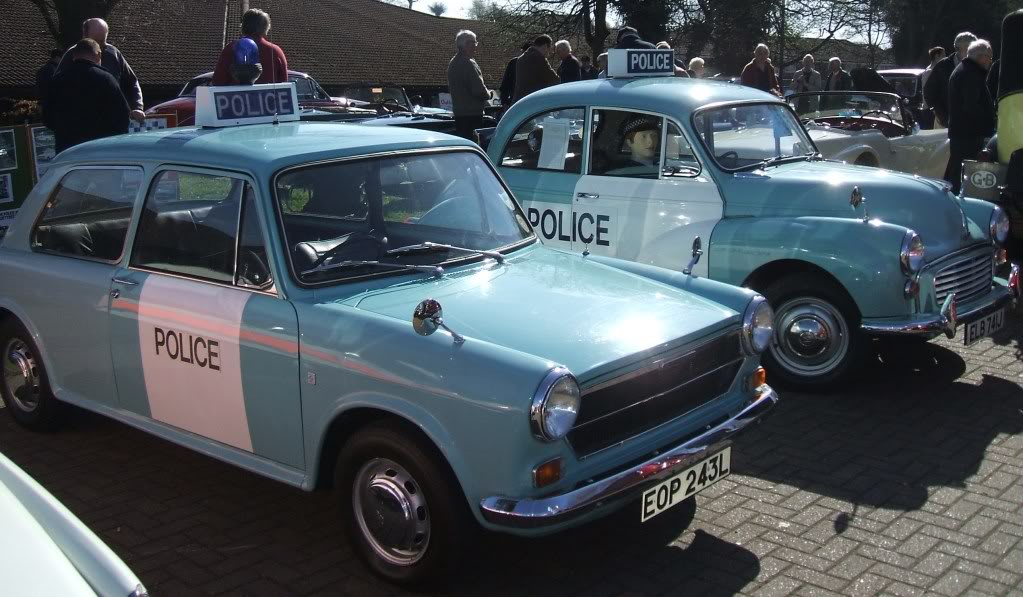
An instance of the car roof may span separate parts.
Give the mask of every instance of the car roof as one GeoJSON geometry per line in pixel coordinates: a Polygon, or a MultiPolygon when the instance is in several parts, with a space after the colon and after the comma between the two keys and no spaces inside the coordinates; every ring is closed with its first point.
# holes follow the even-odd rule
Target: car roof
{"type": "Polygon", "coordinates": [[[253,172],[257,175],[308,162],[393,151],[450,147],[476,147],[471,141],[437,132],[401,127],[375,127],[344,123],[318,122],[285,122],[278,124],[259,124],[220,128],[187,127],[115,136],[88,142],[73,147],[59,154],[54,166],[69,162],[104,163],[151,161],[196,165],[253,172]]]}
{"type": "Polygon", "coordinates": [[[515,104],[516,109],[521,104],[532,112],[575,104],[602,105],[640,109],[669,114],[678,112],[680,108],[687,113],[712,103],[727,101],[764,101],[782,103],[780,99],[770,94],[751,87],[730,83],[675,77],[652,77],[629,79],[598,79],[555,85],[533,93],[515,104]]]}
{"type": "MultiPolygon", "coordinates": [[[[301,78],[311,78],[311,76],[306,73],[289,69],[288,72],[289,77],[293,76],[301,78]]],[[[190,82],[198,79],[205,79],[212,78],[214,73],[211,71],[204,73],[191,77],[190,82]]]]}

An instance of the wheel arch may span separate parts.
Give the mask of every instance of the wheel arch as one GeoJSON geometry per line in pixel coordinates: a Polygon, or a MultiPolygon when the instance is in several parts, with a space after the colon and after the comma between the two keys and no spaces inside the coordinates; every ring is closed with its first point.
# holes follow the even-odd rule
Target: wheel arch
{"type": "Polygon", "coordinates": [[[760,291],[772,282],[788,276],[803,274],[817,276],[826,280],[842,292],[849,301],[856,309],[856,315],[862,317],[858,303],[843,284],[834,275],[818,265],[808,262],[795,259],[780,259],[763,264],[753,271],[744,280],[741,286],[760,291]]]}
{"type": "Polygon", "coordinates": [[[370,406],[357,406],[337,413],[326,427],[316,457],[315,476],[311,481],[311,488],[316,489],[328,489],[333,487],[335,469],[341,449],[350,438],[361,429],[373,424],[386,423],[401,426],[411,435],[417,438],[448,471],[459,484],[459,490],[464,493],[460,480],[447,456],[439,446],[435,438],[410,419],[393,411],[370,406]]]}

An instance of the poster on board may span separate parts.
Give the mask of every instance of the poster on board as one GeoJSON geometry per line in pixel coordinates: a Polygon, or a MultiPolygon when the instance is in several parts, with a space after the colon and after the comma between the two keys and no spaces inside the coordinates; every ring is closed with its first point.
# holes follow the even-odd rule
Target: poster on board
{"type": "Polygon", "coordinates": [[[174,114],[155,114],[151,115],[147,115],[144,122],[140,123],[133,120],[129,122],[129,134],[143,132],[173,128],[177,127],[177,116],[174,114]]]}
{"type": "Polygon", "coordinates": [[[17,154],[17,150],[15,140],[15,131],[12,129],[0,130],[0,171],[17,169],[18,165],[17,154]]]}
{"type": "Polygon", "coordinates": [[[14,199],[13,183],[11,174],[7,173],[8,174],[0,174],[0,204],[9,203],[13,203],[14,199]]]}
{"type": "Polygon", "coordinates": [[[36,181],[40,180],[43,176],[48,168],[51,161],[56,157],[55,142],[55,138],[52,131],[44,126],[35,126],[31,128],[30,139],[34,161],[35,177],[36,181]]]}
{"type": "Polygon", "coordinates": [[[17,208],[12,210],[0,211],[0,240],[4,237],[8,228],[13,222],[19,210],[17,208]]]}

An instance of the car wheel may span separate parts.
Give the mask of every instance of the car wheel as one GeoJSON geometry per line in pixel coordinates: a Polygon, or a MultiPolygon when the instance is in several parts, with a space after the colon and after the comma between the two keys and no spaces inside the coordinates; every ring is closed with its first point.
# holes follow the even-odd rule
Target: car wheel
{"type": "Polygon", "coordinates": [[[855,365],[862,353],[863,337],[859,330],[859,317],[855,306],[842,289],[823,277],[803,274],[786,277],[767,286],[762,292],[775,310],[774,337],[764,359],[771,377],[791,386],[811,389],[828,387],[841,380],[855,365]]]}
{"type": "Polygon", "coordinates": [[[458,483],[448,467],[415,431],[396,424],[374,424],[355,433],[341,450],[335,475],[335,483],[348,536],[358,554],[373,572],[393,583],[422,588],[440,583],[464,563],[464,555],[479,527],[472,518],[458,483]]]}
{"type": "Polygon", "coordinates": [[[62,405],[52,394],[44,366],[37,348],[26,329],[14,319],[8,319],[0,323],[0,358],[2,358],[2,378],[0,378],[0,395],[7,410],[17,423],[26,428],[37,431],[51,430],[57,425],[62,405]]]}

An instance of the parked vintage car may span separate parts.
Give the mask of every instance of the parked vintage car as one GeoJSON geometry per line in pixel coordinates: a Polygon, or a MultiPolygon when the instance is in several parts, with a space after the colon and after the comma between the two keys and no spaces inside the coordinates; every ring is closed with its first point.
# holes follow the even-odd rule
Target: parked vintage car
{"type": "MultiPolygon", "coordinates": [[[[0,453],[0,543],[4,556],[0,560],[0,575],[5,595],[42,595],[144,597],[148,594],[139,579],[118,556],[71,512],[44,488],[4,455],[0,453]]],[[[9,359],[4,359],[4,376],[9,375],[9,359]]]]}
{"type": "Polygon", "coordinates": [[[206,454],[306,490],[334,485],[353,546],[375,572],[397,583],[419,583],[459,566],[475,527],[528,535],[550,533],[629,505],[646,521],[730,473],[731,438],[770,410],[777,400],[758,361],[771,335],[772,309],[753,291],[642,264],[544,247],[482,150],[468,141],[424,131],[344,124],[283,122],[226,128],[189,128],[115,137],[84,144],[62,153],[28,198],[0,248],[0,279],[19,282],[0,285],[0,342],[5,372],[0,389],[13,419],[33,430],[53,425],[64,402],[76,404],[206,454]]]}
{"type": "Polygon", "coordinates": [[[910,108],[913,112],[915,118],[919,121],[923,107],[923,74],[926,69],[916,68],[904,68],[902,69],[884,69],[877,72],[887,83],[891,85],[895,92],[906,99],[910,108]]]}
{"type": "Polygon", "coordinates": [[[792,94],[786,98],[797,114],[812,139],[825,158],[859,165],[879,167],[940,179],[944,174],[949,159],[949,143],[946,130],[921,130],[906,100],[897,94],[853,91],[792,94]]]}
{"type": "MultiPolygon", "coordinates": [[[[839,127],[853,121],[899,127],[884,113],[871,116],[869,104],[847,114],[835,108],[832,129],[811,125],[809,136],[786,102],[748,87],[667,77],[634,79],[617,78],[560,85],[538,91],[517,102],[502,118],[488,146],[489,155],[524,208],[534,229],[552,246],[680,270],[687,266],[687,248],[694,235],[705,239],[707,256],[693,270],[698,275],[759,290],[775,308],[774,336],[765,360],[771,377],[811,388],[833,384],[853,373],[870,337],[885,335],[932,337],[944,333],[952,337],[962,322],[966,344],[1002,327],[1005,309],[1019,292],[1017,268],[1003,262],[1008,220],[1003,212],[989,202],[953,196],[942,182],[880,169],[859,167],[823,160],[811,134],[843,135],[839,127]]],[[[853,101],[859,94],[813,96],[822,101],[853,101]]]]}
{"type": "MultiPolygon", "coordinates": [[[[343,115],[348,115],[354,118],[364,118],[375,114],[376,110],[364,107],[364,102],[343,97],[331,97],[311,75],[298,71],[288,70],[288,80],[295,84],[299,102],[304,109],[320,113],[327,112],[331,113],[334,120],[343,115]]],[[[178,126],[191,126],[195,124],[196,88],[210,86],[213,78],[213,72],[207,72],[194,77],[186,83],[176,98],[153,106],[146,110],[147,115],[162,114],[176,114],[178,126]]]]}

